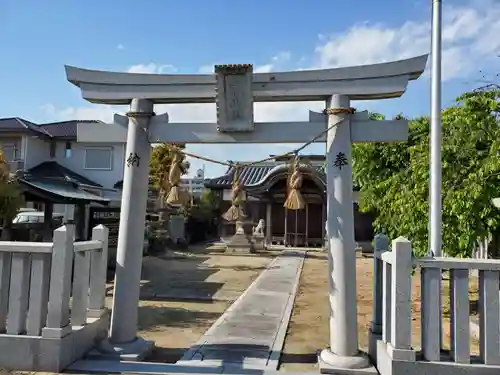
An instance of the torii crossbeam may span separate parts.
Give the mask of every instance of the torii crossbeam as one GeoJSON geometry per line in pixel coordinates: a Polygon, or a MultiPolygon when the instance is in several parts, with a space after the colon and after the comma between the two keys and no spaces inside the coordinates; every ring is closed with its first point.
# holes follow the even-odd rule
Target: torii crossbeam
{"type": "MultiPolygon", "coordinates": [[[[166,142],[184,144],[217,144],[240,143],[302,143],[313,139],[327,129],[328,118],[326,114],[309,111],[309,121],[289,122],[255,122],[253,132],[219,132],[217,123],[169,123],[168,113],[152,117],[150,121],[148,134],[149,140],[153,143],[166,142]]],[[[363,111],[354,114],[351,119],[351,142],[386,142],[405,141],[408,136],[408,122],[404,120],[394,120],[370,121],[368,111],[363,111]]],[[[104,125],[100,123],[90,123],[78,124],[77,131],[77,138],[79,142],[126,143],[128,126],[128,117],[121,115],[115,114],[113,123],[104,125]],[[96,134],[100,135],[96,139],[96,134]]],[[[317,138],[314,142],[326,142],[326,133],[317,138]]]]}

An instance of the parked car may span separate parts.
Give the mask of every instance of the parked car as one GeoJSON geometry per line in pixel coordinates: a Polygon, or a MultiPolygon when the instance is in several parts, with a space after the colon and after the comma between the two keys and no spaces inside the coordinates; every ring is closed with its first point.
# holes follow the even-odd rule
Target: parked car
{"type": "MultiPolygon", "coordinates": [[[[43,211],[38,211],[28,208],[22,208],[14,218],[10,226],[10,233],[8,237],[13,241],[19,241],[38,242],[43,241],[43,235],[45,228],[44,219],[45,219],[43,211]]],[[[64,220],[64,215],[60,213],[54,213],[50,225],[51,229],[53,230],[61,226],[64,220]]],[[[3,231],[3,227],[0,227],[0,236],[3,231]]]]}
{"type": "MultiPolygon", "coordinates": [[[[42,223],[44,222],[44,211],[22,211],[24,212],[19,212],[13,220],[12,223],[15,224],[42,223]]],[[[62,223],[63,221],[64,215],[59,213],[53,213],[53,221],[57,224],[58,222],[62,223]]]]}

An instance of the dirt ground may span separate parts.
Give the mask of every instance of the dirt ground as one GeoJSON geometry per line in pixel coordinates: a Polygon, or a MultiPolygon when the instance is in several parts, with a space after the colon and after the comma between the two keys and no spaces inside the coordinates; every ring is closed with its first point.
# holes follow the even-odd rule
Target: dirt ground
{"type": "MultiPolygon", "coordinates": [[[[308,252],[302,272],[299,289],[295,302],[281,360],[280,370],[297,372],[308,371],[317,371],[317,351],[329,346],[329,307],[327,295],[328,281],[327,283],[328,267],[326,254],[319,252],[308,252]]],[[[372,306],[373,260],[369,258],[358,257],[357,262],[358,332],[359,347],[366,352],[368,345],[368,329],[372,316],[372,306]]],[[[412,344],[416,349],[420,349],[420,278],[417,272],[413,279],[412,292],[413,307],[412,322],[412,344]]],[[[443,309],[444,323],[443,327],[445,348],[449,348],[450,337],[449,314],[449,291],[447,282],[443,282],[443,309]]],[[[477,299],[477,282],[475,278],[470,278],[470,294],[471,306],[477,299]]],[[[478,354],[478,341],[471,337],[471,354],[478,354]]]]}
{"type": "MultiPolygon", "coordinates": [[[[175,363],[189,347],[195,343],[229,306],[251,283],[272,259],[272,255],[256,256],[228,255],[196,249],[190,252],[173,252],[160,257],[144,257],[143,262],[141,297],[139,308],[139,336],[154,341],[156,347],[149,361],[175,363]],[[190,299],[181,301],[181,297],[190,299]]],[[[112,285],[109,285],[107,304],[111,307],[112,295],[112,285]]]]}

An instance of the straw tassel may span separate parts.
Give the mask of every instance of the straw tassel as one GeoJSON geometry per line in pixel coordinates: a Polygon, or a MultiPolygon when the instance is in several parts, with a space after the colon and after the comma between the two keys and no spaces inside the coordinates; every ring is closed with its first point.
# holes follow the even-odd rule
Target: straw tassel
{"type": "Polygon", "coordinates": [[[178,151],[174,151],[173,160],[169,171],[168,180],[168,184],[170,187],[166,202],[170,204],[176,205],[185,203],[185,199],[179,186],[181,178],[181,168],[182,156],[178,151]]]}
{"type": "Polygon", "coordinates": [[[286,200],[284,204],[284,207],[290,210],[299,210],[305,208],[305,202],[300,190],[303,181],[303,177],[299,170],[299,164],[297,159],[295,159],[293,167],[293,172],[289,180],[289,192],[286,200]]]}
{"type": "Polygon", "coordinates": [[[170,192],[171,186],[169,182],[169,174],[165,173],[163,173],[161,177],[160,183],[160,187],[164,198],[165,200],[169,193],[170,192]]]}
{"type": "Polygon", "coordinates": [[[242,207],[245,201],[245,194],[243,186],[239,182],[239,174],[238,167],[235,167],[232,189],[232,205],[224,215],[223,213],[223,218],[228,221],[233,222],[240,221],[246,217],[242,207]]]}

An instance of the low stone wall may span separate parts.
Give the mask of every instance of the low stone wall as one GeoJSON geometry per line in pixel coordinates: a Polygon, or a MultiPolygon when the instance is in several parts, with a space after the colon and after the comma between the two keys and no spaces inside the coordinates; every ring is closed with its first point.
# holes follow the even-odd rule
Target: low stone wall
{"type": "Polygon", "coordinates": [[[106,338],[109,323],[108,314],[105,304],[108,229],[102,225],[93,229],[91,241],[74,242],[74,225],[67,225],[54,230],[53,242],[18,242],[4,241],[0,242],[0,368],[15,371],[38,371],[59,372],[76,360],[80,359],[101,340],[106,338]]]}
{"type": "Polygon", "coordinates": [[[41,336],[35,337],[31,336],[0,334],[0,363],[2,368],[7,370],[26,371],[41,371],[58,373],[77,360],[82,358],[101,340],[107,337],[109,322],[107,313],[99,318],[92,318],[88,319],[86,325],[72,328],[72,331],[62,338],[45,338],[41,336]]]}

